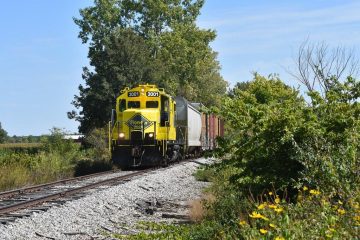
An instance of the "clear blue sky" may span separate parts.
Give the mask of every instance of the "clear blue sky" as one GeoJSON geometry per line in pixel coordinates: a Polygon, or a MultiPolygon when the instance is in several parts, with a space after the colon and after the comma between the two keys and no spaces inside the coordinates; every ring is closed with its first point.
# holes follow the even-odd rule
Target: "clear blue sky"
{"type": "MultiPolygon", "coordinates": [[[[74,121],[67,119],[66,112],[73,109],[71,103],[74,95],[78,93],[77,87],[81,82],[82,67],[88,64],[86,48],[77,37],[78,29],[72,20],[72,16],[78,16],[78,10],[92,4],[92,0],[13,0],[3,2],[0,11],[0,122],[9,135],[34,135],[47,134],[53,126],[63,128],[70,132],[76,132],[78,124],[74,121]]],[[[294,68],[292,60],[301,42],[308,38],[312,41],[325,41],[332,46],[344,46],[357,48],[360,41],[360,1],[338,0],[297,1],[267,0],[245,0],[241,1],[231,0],[224,1],[214,0],[207,0],[198,22],[200,27],[216,29],[218,37],[212,46],[218,52],[224,78],[232,85],[239,81],[246,81],[252,78],[251,72],[256,71],[264,75],[279,73],[281,78],[289,84],[296,86],[299,85],[286,72],[284,68],[294,68]]]]}

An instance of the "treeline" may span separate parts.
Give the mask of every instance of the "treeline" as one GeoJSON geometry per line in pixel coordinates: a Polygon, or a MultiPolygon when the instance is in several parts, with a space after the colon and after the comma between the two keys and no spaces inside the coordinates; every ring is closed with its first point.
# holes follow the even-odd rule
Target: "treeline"
{"type": "Polygon", "coordinates": [[[42,138],[46,137],[46,135],[38,136],[31,136],[33,135],[25,136],[20,136],[12,135],[14,136],[9,136],[6,130],[2,127],[1,122],[0,123],[0,144],[3,143],[40,143],[42,138]]]}
{"type": "Polygon", "coordinates": [[[210,43],[216,38],[216,33],[209,29],[201,29],[195,24],[205,0],[136,1],[132,0],[119,1],[115,0],[95,0],[94,5],[80,10],[80,18],[74,18],[75,24],[80,27],[79,38],[90,47],[88,55],[91,67],[83,67],[83,78],[85,83],[79,86],[79,94],[75,96],[73,103],[76,109],[68,113],[68,117],[80,122],[79,132],[87,134],[93,128],[103,127],[109,121],[111,110],[115,105],[115,99],[123,88],[145,83],[156,84],[172,95],[181,95],[192,101],[201,102],[208,106],[220,106],[221,96],[226,93],[227,82],[220,76],[220,65],[217,59],[217,53],[212,50],[210,43]]]}
{"type": "Polygon", "coordinates": [[[38,143],[42,141],[40,140],[46,136],[31,136],[33,135],[25,136],[20,136],[12,135],[14,136],[9,136],[5,139],[4,143],[38,143]]]}

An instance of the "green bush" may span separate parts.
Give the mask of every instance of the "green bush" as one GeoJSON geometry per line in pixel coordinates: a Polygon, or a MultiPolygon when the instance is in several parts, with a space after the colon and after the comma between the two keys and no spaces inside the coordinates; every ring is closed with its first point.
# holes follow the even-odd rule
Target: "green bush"
{"type": "Polygon", "coordinates": [[[214,168],[204,167],[199,169],[194,173],[194,176],[197,181],[210,182],[212,180],[214,168]]]}
{"type": "Polygon", "coordinates": [[[228,140],[223,142],[221,146],[225,149],[224,153],[232,152],[230,161],[233,165],[242,170],[239,174],[233,176],[232,181],[241,189],[248,190],[249,185],[254,192],[260,192],[265,188],[274,187],[288,187],[295,180],[299,179],[299,172],[304,168],[297,157],[298,145],[310,132],[312,126],[308,122],[305,113],[307,107],[304,99],[300,96],[298,91],[287,86],[278,79],[268,79],[256,75],[254,81],[250,82],[246,90],[237,90],[232,98],[225,99],[223,107],[220,112],[230,128],[232,133],[228,135],[228,140]]]}
{"type": "Polygon", "coordinates": [[[103,160],[83,159],[79,161],[78,161],[74,169],[74,176],[81,176],[99,172],[106,171],[110,171],[113,167],[112,163],[108,160],[103,159],[103,160]]]}
{"type": "Polygon", "coordinates": [[[238,88],[232,92],[231,96],[226,98],[222,107],[219,111],[227,124],[229,134],[219,142],[220,148],[213,154],[223,158],[223,162],[202,170],[195,174],[199,180],[212,180],[212,185],[206,191],[213,195],[213,200],[204,203],[206,211],[205,219],[201,222],[193,225],[176,227],[163,226],[128,238],[133,239],[147,239],[164,239],[168,237],[175,239],[357,239],[360,234],[360,160],[359,156],[360,144],[360,82],[349,77],[343,84],[333,78],[326,79],[327,89],[321,94],[315,91],[308,93],[309,104],[302,98],[297,90],[287,86],[277,78],[266,78],[256,75],[254,80],[246,84],[246,87],[238,88]]]}
{"type": "Polygon", "coordinates": [[[354,79],[350,78],[344,83],[340,83],[334,79],[329,79],[330,87],[324,96],[316,92],[308,93],[312,104],[307,104],[297,90],[288,87],[277,78],[269,79],[256,75],[254,80],[248,84],[246,89],[238,89],[231,98],[225,99],[223,107],[220,112],[231,130],[227,138],[220,143],[222,147],[219,152],[223,155],[231,153],[229,163],[243,171],[231,177],[232,182],[242,191],[247,190],[250,186],[254,193],[260,193],[267,188],[287,188],[290,193],[304,183],[324,188],[335,193],[340,190],[350,192],[359,182],[360,162],[359,158],[360,130],[360,106],[358,102],[360,86],[354,79]]]}
{"type": "Polygon", "coordinates": [[[97,129],[93,129],[84,139],[86,147],[92,150],[90,150],[92,158],[97,161],[105,161],[110,159],[110,152],[108,144],[108,132],[107,128],[99,128],[97,129]]]}
{"type": "Polygon", "coordinates": [[[332,88],[328,89],[324,97],[321,97],[319,93],[315,92],[308,93],[312,100],[312,104],[308,111],[312,112],[313,117],[312,121],[317,130],[311,132],[312,135],[303,140],[303,144],[298,147],[298,155],[301,162],[305,167],[301,178],[302,182],[317,186],[336,195],[336,194],[345,195],[357,190],[360,182],[360,117],[360,106],[358,102],[360,89],[360,83],[349,77],[344,83],[340,83],[335,79],[330,79],[332,82],[332,88]]]}
{"type": "Polygon", "coordinates": [[[0,190],[6,190],[31,185],[38,184],[74,176],[75,168],[80,159],[85,157],[86,153],[80,150],[80,146],[72,141],[63,139],[64,134],[58,129],[53,129],[51,135],[43,138],[42,143],[38,150],[34,152],[30,151],[18,151],[17,149],[9,148],[0,149],[0,190]]]}
{"type": "Polygon", "coordinates": [[[61,129],[57,128],[54,128],[50,130],[51,134],[48,136],[44,137],[43,136],[41,140],[42,144],[42,150],[49,153],[53,152],[66,153],[71,153],[76,152],[79,148],[79,146],[71,140],[69,139],[64,139],[65,134],[61,129]]]}

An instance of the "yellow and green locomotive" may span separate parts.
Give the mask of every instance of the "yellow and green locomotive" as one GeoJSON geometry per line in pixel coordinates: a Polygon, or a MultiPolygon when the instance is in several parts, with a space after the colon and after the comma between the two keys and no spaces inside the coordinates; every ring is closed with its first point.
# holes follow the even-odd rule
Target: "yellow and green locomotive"
{"type": "Polygon", "coordinates": [[[116,109],[113,110],[111,124],[109,131],[109,137],[113,163],[122,168],[141,166],[156,166],[165,165],[170,162],[180,160],[188,155],[198,155],[202,150],[211,149],[215,146],[215,137],[223,134],[223,125],[220,120],[213,115],[200,113],[201,104],[188,102],[185,98],[181,97],[174,98],[165,92],[163,88],[158,88],[154,85],[145,84],[131,89],[125,87],[116,101],[116,109]]]}
{"type": "Polygon", "coordinates": [[[141,85],[131,89],[125,88],[117,99],[116,104],[116,109],[112,115],[111,144],[113,162],[123,168],[133,166],[151,166],[163,164],[172,159],[179,157],[179,146],[175,144],[176,138],[175,118],[176,104],[173,98],[169,95],[165,93],[164,89],[158,88],[154,85],[141,85]]]}

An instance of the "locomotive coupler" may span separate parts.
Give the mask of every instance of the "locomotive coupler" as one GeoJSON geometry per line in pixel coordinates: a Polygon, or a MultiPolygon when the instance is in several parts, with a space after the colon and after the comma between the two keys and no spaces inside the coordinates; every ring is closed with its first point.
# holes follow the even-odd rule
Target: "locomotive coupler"
{"type": "Polygon", "coordinates": [[[140,146],[134,146],[131,150],[131,156],[137,158],[141,157],[142,153],[141,148],[140,146]]]}

